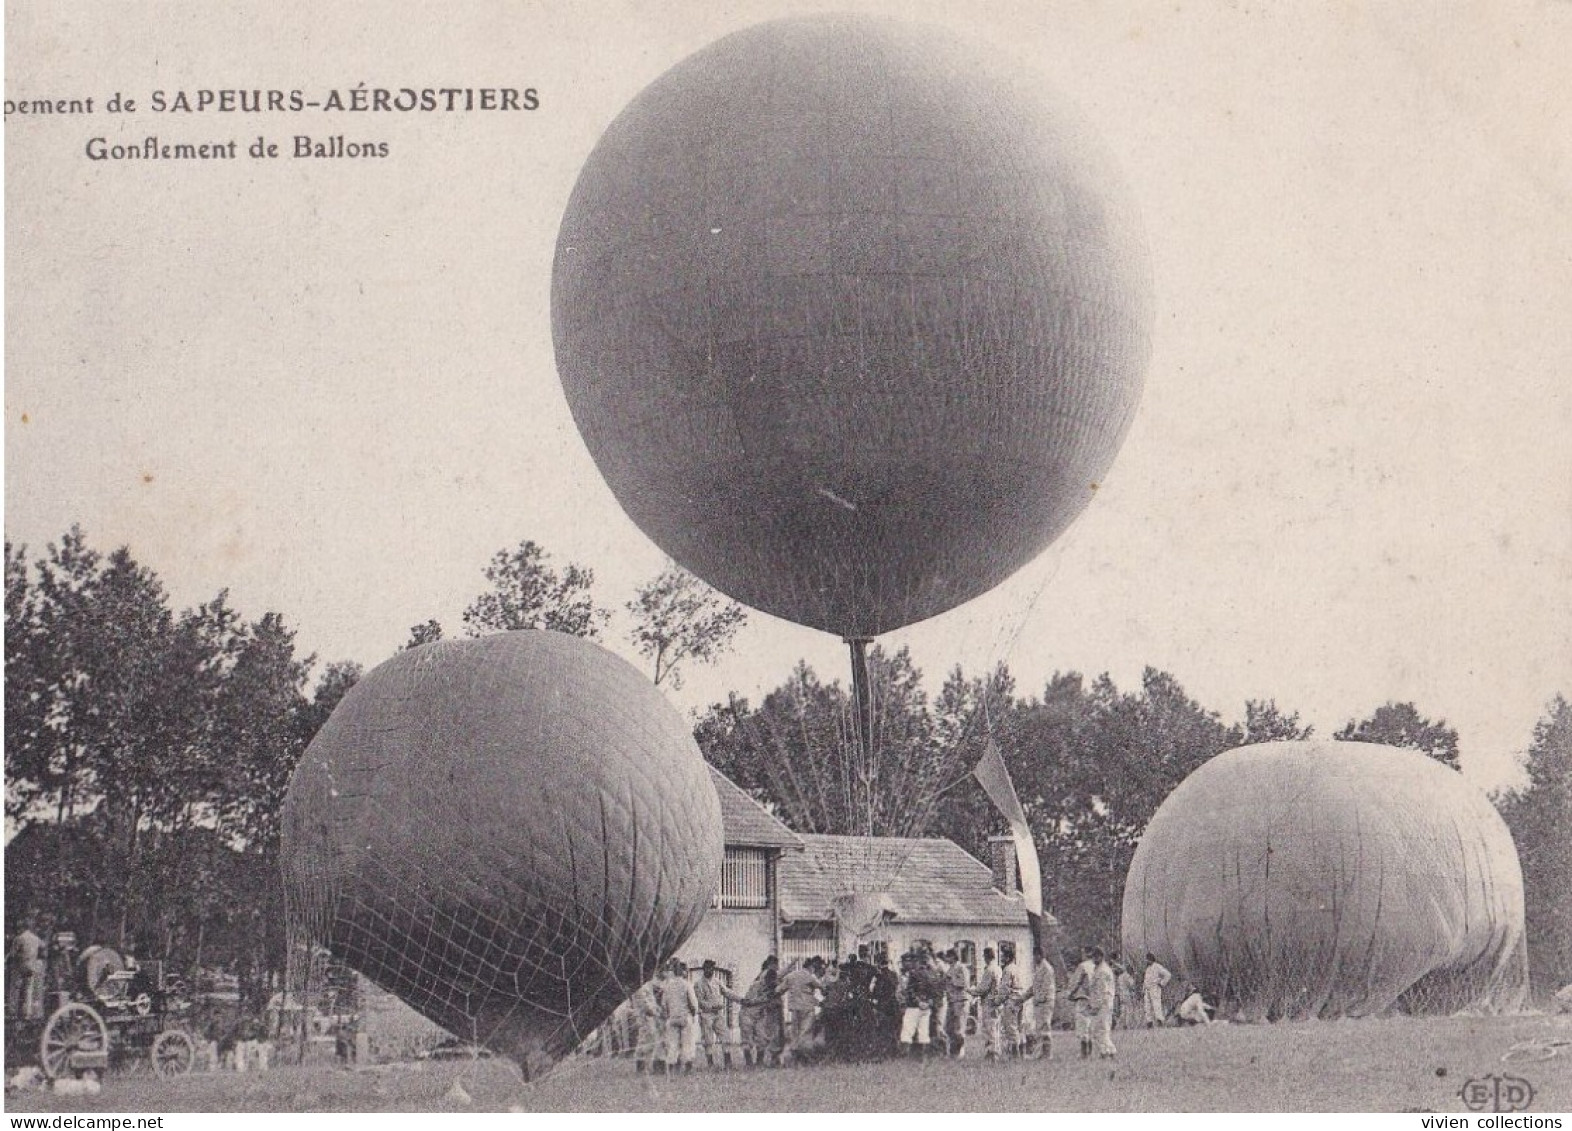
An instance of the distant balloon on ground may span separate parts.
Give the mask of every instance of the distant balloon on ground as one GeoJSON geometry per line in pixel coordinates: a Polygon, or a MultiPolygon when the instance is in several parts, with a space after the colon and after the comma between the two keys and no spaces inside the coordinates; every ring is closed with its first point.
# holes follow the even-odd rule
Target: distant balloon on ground
{"type": "Polygon", "coordinates": [[[1332,1018],[1399,1010],[1412,1013],[1499,1012],[1520,1009],[1527,991],[1523,879],[1512,836],[1488,799],[1459,773],[1413,750],[1363,743],[1311,740],[1253,745],[1223,753],[1193,772],[1160,806],[1137,847],[1123,894],[1123,943],[1127,956],[1152,954],[1244,1020],[1332,1018]]]}
{"type": "Polygon", "coordinates": [[[718,888],[723,845],[719,801],[688,726],[647,679],[625,662],[585,640],[549,632],[519,632],[428,645],[402,653],[365,676],[345,697],[308,749],[289,786],[284,812],[283,859],[292,939],[319,944],[450,1032],[516,1059],[530,1075],[550,1066],[610,1015],[693,932],[718,888]]]}
{"type": "Polygon", "coordinates": [[[1089,503],[1133,420],[1148,355],[1150,284],[1143,232],[1115,171],[1079,118],[1034,75],[1014,73],[1004,60],[957,44],[952,33],[856,16],[786,19],[737,32],[683,61],[644,90],[608,128],[583,168],[559,231],[551,303],[557,364],[575,420],[606,481],[633,521],[676,561],[734,599],[783,618],[850,637],[868,637],[942,613],[993,588],[1040,553],[1089,503]]]}

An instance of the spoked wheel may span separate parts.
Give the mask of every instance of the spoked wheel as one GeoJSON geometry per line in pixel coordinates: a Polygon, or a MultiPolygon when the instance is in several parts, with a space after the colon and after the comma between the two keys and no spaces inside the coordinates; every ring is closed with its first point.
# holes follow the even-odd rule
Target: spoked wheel
{"type": "Polygon", "coordinates": [[[170,1030],[162,1033],[155,1039],[150,1052],[150,1063],[156,1075],[165,1078],[169,1078],[186,1074],[192,1070],[195,1056],[194,1044],[187,1034],[178,1030],[170,1030]]]}
{"type": "Polygon", "coordinates": [[[40,1041],[40,1065],[46,1077],[51,1080],[74,1075],[78,1070],[95,1069],[101,1071],[108,1065],[109,1034],[102,1017],[91,1007],[78,1002],[62,1006],[46,1021],[40,1041]]]}

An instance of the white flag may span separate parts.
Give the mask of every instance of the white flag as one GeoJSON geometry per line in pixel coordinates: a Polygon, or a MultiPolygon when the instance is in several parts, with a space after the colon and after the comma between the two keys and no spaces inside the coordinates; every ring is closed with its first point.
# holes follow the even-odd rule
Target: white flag
{"type": "Polygon", "coordinates": [[[1026,908],[1034,915],[1042,916],[1042,888],[1040,863],[1032,833],[1001,754],[990,736],[984,755],[972,772],[992,802],[1006,818],[1015,844],[1020,880],[1026,908]]]}

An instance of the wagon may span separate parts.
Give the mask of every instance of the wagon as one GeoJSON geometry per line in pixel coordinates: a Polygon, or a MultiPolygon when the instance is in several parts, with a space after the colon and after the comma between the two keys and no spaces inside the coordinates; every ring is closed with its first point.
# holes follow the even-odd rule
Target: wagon
{"type": "MultiPolygon", "coordinates": [[[[135,1067],[144,1061],[155,1074],[168,1077],[189,1073],[195,1061],[195,1044],[183,1024],[190,1007],[179,979],[165,977],[162,963],[133,964],[108,947],[89,947],[78,957],[74,955],[74,938],[66,935],[56,936],[56,961],[51,964],[57,975],[50,997],[54,1009],[39,1026],[37,1041],[39,1067],[49,1080],[135,1067]]],[[[17,1033],[24,1040],[31,1034],[17,1033]]]]}

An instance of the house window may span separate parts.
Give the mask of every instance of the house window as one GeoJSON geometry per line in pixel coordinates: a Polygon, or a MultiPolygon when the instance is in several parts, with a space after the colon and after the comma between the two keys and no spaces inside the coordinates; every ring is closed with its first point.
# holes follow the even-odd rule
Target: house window
{"type": "Polygon", "coordinates": [[[797,922],[785,925],[782,930],[780,948],[781,967],[783,971],[796,962],[803,962],[815,956],[832,962],[836,955],[836,930],[833,922],[797,922]]]}
{"type": "Polygon", "coordinates": [[[765,851],[758,849],[727,847],[724,854],[718,906],[729,909],[763,909],[770,905],[768,858],[765,851]]]}
{"type": "Polygon", "coordinates": [[[889,960],[889,945],[887,940],[875,940],[868,943],[859,944],[858,949],[859,957],[868,962],[875,964],[880,964],[889,960]]]}

